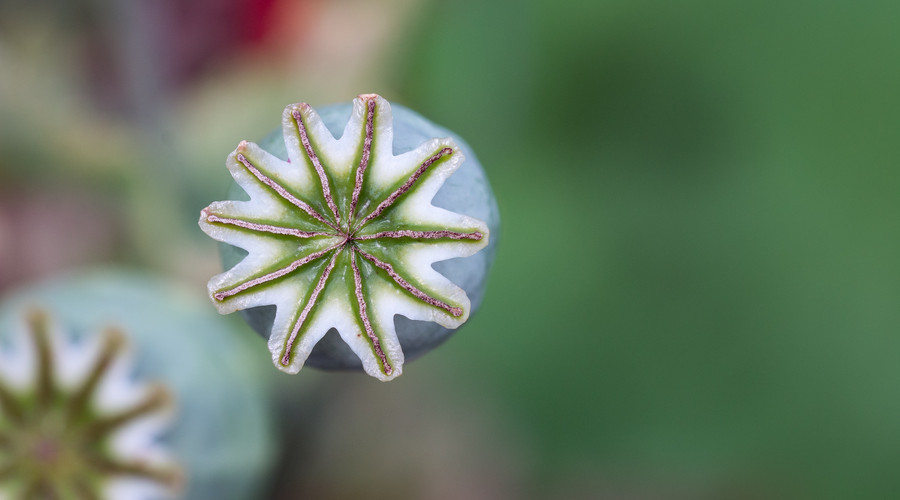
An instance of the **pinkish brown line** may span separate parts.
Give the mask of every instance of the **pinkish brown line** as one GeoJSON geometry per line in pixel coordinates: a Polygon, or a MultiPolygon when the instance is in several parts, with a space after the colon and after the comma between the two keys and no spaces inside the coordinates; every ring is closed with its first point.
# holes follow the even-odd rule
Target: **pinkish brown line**
{"type": "Polygon", "coordinates": [[[287,366],[290,362],[290,357],[293,345],[305,321],[312,309],[316,304],[318,297],[322,292],[333,269],[340,252],[335,252],[334,255],[319,279],[317,284],[309,298],[292,330],[285,347],[284,353],[281,360],[282,366],[287,366]]]}
{"type": "Polygon", "coordinates": [[[441,301],[430,296],[417,288],[408,282],[394,270],[391,264],[384,262],[356,247],[355,250],[378,267],[386,271],[391,278],[399,285],[417,298],[429,304],[447,311],[457,317],[461,316],[463,312],[461,308],[457,307],[453,307],[441,301]]]}
{"type": "Polygon", "coordinates": [[[238,219],[220,217],[213,214],[207,214],[207,221],[213,223],[220,223],[248,229],[255,231],[275,234],[292,236],[300,238],[310,238],[318,236],[337,236],[333,233],[301,231],[301,230],[251,222],[238,219]]]}
{"type": "Polygon", "coordinates": [[[369,240],[381,238],[405,238],[403,237],[422,239],[434,239],[447,238],[455,240],[460,240],[464,239],[473,240],[480,240],[483,236],[480,232],[464,233],[443,230],[439,231],[423,231],[399,230],[397,231],[389,231],[381,232],[369,235],[357,236],[352,239],[357,240],[369,240]]]}
{"type": "Polygon", "coordinates": [[[357,226],[357,230],[366,224],[370,220],[379,216],[382,212],[393,204],[398,198],[409,190],[412,186],[433,163],[445,156],[453,153],[452,148],[443,148],[440,151],[424,161],[402,186],[395,191],[386,199],[379,204],[376,209],[361,221],[357,226]]]}
{"type": "Polygon", "coordinates": [[[365,136],[362,155],[356,174],[354,190],[352,194],[351,203],[349,213],[350,223],[352,226],[352,220],[355,214],[364,179],[364,175],[370,159],[373,136],[373,127],[375,107],[375,102],[374,98],[367,101],[367,115],[365,127],[365,136]]]}
{"type": "Polygon", "coordinates": [[[310,143],[306,127],[302,120],[302,116],[299,109],[292,110],[292,115],[297,124],[303,146],[316,171],[322,185],[323,193],[327,203],[333,214],[337,225],[340,225],[340,216],[331,193],[328,179],[323,167],[317,155],[313,149],[310,143]]]}
{"type": "Polygon", "coordinates": [[[288,192],[285,188],[264,174],[245,157],[242,153],[238,153],[236,159],[241,163],[259,180],[274,190],[284,199],[302,210],[312,217],[334,229],[339,230],[337,226],[333,224],[325,218],[309,205],[288,192]]]}
{"type": "Polygon", "coordinates": [[[362,286],[360,272],[356,262],[356,248],[351,253],[351,264],[353,269],[355,286],[355,293],[360,310],[360,316],[366,331],[366,333],[372,343],[376,355],[381,359],[384,369],[386,375],[390,375],[393,369],[386,356],[381,346],[379,338],[375,334],[370,322],[367,312],[367,305],[362,290],[362,286]]]}
{"type": "Polygon", "coordinates": [[[215,300],[221,301],[227,298],[243,291],[267,282],[277,279],[290,273],[310,262],[319,258],[338,247],[342,246],[345,242],[342,242],[325,249],[311,254],[295,261],[283,268],[268,274],[244,283],[234,288],[215,293],[214,296],[215,300]]]}

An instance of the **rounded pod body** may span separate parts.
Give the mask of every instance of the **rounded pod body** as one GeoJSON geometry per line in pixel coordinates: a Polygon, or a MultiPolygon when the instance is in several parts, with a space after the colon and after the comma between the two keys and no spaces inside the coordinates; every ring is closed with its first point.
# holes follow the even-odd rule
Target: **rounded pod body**
{"type": "MultiPolygon", "coordinates": [[[[298,355],[291,353],[291,339],[304,334],[297,322],[308,321],[310,298],[302,295],[294,302],[272,299],[248,300],[235,307],[217,302],[220,312],[239,311],[255,330],[269,340],[275,364],[284,371],[295,372],[304,364],[326,369],[362,369],[385,381],[399,375],[402,362],[422,355],[448,338],[482,304],[488,272],[495,254],[499,224],[499,210],[484,170],[470,148],[461,138],[408,109],[369,94],[348,103],[326,107],[316,112],[304,104],[286,107],[282,130],[273,132],[257,146],[243,143],[227,160],[235,182],[227,195],[234,205],[213,204],[201,215],[201,228],[224,243],[219,247],[226,272],[209,282],[213,301],[253,280],[245,276],[243,281],[228,274],[258,256],[240,237],[231,237],[213,222],[225,221],[239,203],[250,204],[261,193],[288,200],[284,205],[295,211],[304,207],[290,199],[295,193],[302,203],[303,182],[291,185],[292,170],[306,168],[309,173],[302,181],[330,195],[308,201],[323,233],[334,233],[335,270],[345,263],[345,273],[330,271],[325,280],[307,279],[308,288],[325,290],[316,298],[328,305],[328,292],[350,296],[332,310],[347,311],[353,320],[319,321],[298,355]],[[382,307],[374,285],[367,289],[368,281],[379,281],[393,288],[384,292],[408,303],[382,307]],[[300,311],[288,321],[278,321],[281,310],[293,306],[300,311]],[[367,340],[356,345],[354,337],[367,340]]],[[[273,266],[252,276],[263,281],[288,266],[273,266]]],[[[277,231],[310,229],[300,223],[277,231]]],[[[276,210],[254,222],[271,221],[276,210]]],[[[328,242],[314,248],[329,248],[328,242]]]]}
{"type": "MultiPolygon", "coordinates": [[[[0,353],[9,364],[39,358],[38,374],[49,370],[55,387],[53,401],[60,401],[67,415],[72,413],[71,406],[86,407],[79,429],[110,428],[110,439],[128,456],[120,464],[109,458],[88,460],[77,456],[72,463],[98,462],[97,470],[119,477],[157,480],[168,485],[177,483],[165,498],[238,500],[258,498],[264,493],[275,453],[271,400],[267,392],[268,372],[264,359],[248,357],[248,340],[212,311],[189,288],[142,273],[118,270],[99,270],[69,275],[17,291],[0,302],[0,353]],[[22,339],[23,330],[40,333],[46,323],[58,334],[46,356],[29,356],[28,342],[22,339]],[[143,456],[142,445],[160,449],[166,458],[157,469],[143,469],[155,462],[143,456]],[[159,418],[147,423],[140,419],[157,414],[158,406],[167,408],[159,418]],[[149,389],[152,396],[148,401],[133,395],[149,389]],[[122,416],[137,419],[132,425],[122,416]],[[121,437],[111,432],[121,427],[121,437]]],[[[151,494],[144,495],[140,486],[118,481],[110,498],[164,498],[151,494]]],[[[104,487],[98,478],[85,474],[85,482],[72,491],[104,487]]],[[[22,384],[23,390],[41,385],[40,381],[22,384]]],[[[33,373],[35,360],[29,367],[18,372],[33,373]]],[[[87,436],[101,435],[96,431],[83,431],[87,436]]]]}

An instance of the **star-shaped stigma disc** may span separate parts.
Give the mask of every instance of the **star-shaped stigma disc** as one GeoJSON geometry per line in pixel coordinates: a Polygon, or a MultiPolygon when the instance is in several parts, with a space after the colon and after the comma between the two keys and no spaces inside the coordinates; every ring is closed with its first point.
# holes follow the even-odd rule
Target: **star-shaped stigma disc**
{"type": "Polygon", "coordinates": [[[467,320],[471,306],[465,292],[431,267],[434,262],[471,255],[488,244],[488,227],[482,221],[431,205],[435,193],[465,159],[452,138],[434,138],[405,153],[394,156],[391,106],[381,97],[370,93],[354,99],[350,118],[339,140],[333,136],[317,113],[305,103],[286,106],[282,122],[288,161],[283,161],[252,143],[242,142],[225,162],[237,184],[249,195],[250,201],[218,201],[201,211],[201,229],[215,239],[246,250],[248,255],[232,268],[210,279],[210,296],[221,314],[272,304],[277,308],[268,343],[275,365],[285,372],[297,373],[318,341],[333,327],[359,358],[367,374],[388,381],[401,374],[404,357],[393,322],[396,314],[454,329],[467,320]]]}

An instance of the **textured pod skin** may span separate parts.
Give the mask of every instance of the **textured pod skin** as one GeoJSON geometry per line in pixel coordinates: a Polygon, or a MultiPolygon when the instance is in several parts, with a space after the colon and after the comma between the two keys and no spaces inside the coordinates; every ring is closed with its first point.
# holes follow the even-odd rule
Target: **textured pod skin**
{"type": "MultiPolygon", "coordinates": [[[[432,200],[433,205],[485,221],[492,236],[486,248],[470,256],[435,263],[434,268],[464,290],[470,299],[472,313],[476,312],[483,299],[488,272],[496,252],[500,220],[497,204],[484,170],[468,144],[451,131],[432,123],[416,113],[398,104],[391,104],[394,130],[393,153],[397,155],[410,151],[431,138],[451,137],[458,144],[465,158],[458,170],[450,176],[432,200]]],[[[397,335],[407,360],[414,359],[440,344],[455,331],[431,322],[411,320],[399,315],[395,319],[397,335]]],[[[307,365],[324,369],[362,369],[361,361],[340,337],[335,329],[331,329],[318,343],[306,361],[307,365]]],[[[343,103],[316,110],[333,136],[339,137],[351,113],[351,103],[343,103]]],[[[263,306],[240,311],[248,324],[263,337],[268,339],[275,314],[275,306],[263,306]]],[[[259,143],[262,148],[284,160],[288,159],[281,128],[271,133],[259,143]]],[[[224,269],[237,265],[247,252],[227,244],[220,244],[220,250],[224,269]]],[[[227,199],[246,200],[247,196],[236,183],[232,183],[227,199]]]]}
{"type": "Polygon", "coordinates": [[[9,340],[6,336],[21,322],[24,309],[36,306],[46,310],[76,341],[113,325],[125,333],[134,349],[134,377],[163,383],[174,396],[175,414],[168,434],[162,438],[184,472],[185,482],[181,498],[192,500],[220,499],[237,500],[261,498],[275,450],[271,417],[271,402],[265,390],[269,371],[265,358],[250,359],[245,355],[254,348],[221,317],[209,309],[204,299],[189,289],[142,273],[108,270],[81,273],[42,283],[7,296],[0,306],[0,347],[9,340]]]}

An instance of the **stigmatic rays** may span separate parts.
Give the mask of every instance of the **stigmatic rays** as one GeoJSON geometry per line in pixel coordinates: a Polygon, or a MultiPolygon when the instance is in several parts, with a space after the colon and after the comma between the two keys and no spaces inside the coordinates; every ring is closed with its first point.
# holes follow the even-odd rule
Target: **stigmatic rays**
{"type": "Polygon", "coordinates": [[[45,313],[35,310],[27,315],[25,334],[11,352],[3,355],[4,370],[0,380],[0,498],[113,498],[130,499],[153,498],[173,493],[182,482],[182,474],[157,442],[167,423],[172,404],[169,392],[160,385],[135,384],[128,368],[125,337],[113,329],[91,339],[91,347],[72,345],[52,329],[45,313]]]}
{"type": "Polygon", "coordinates": [[[200,227],[211,237],[249,252],[240,263],[209,281],[209,293],[221,314],[274,303],[278,308],[268,341],[274,364],[282,371],[298,372],[313,348],[329,329],[334,328],[360,359],[368,374],[387,381],[401,374],[404,357],[394,326],[394,314],[456,328],[468,319],[470,304],[465,292],[430,267],[436,261],[471,255],[488,244],[488,228],[482,221],[433,206],[430,201],[444,182],[462,163],[463,155],[451,139],[432,139],[397,157],[392,153],[393,134],[390,104],[379,96],[370,94],[354,99],[352,114],[339,139],[334,138],[316,112],[305,104],[287,106],[283,114],[283,133],[289,161],[282,161],[254,144],[243,141],[225,162],[235,180],[251,200],[215,202],[201,212],[200,227]]]}

